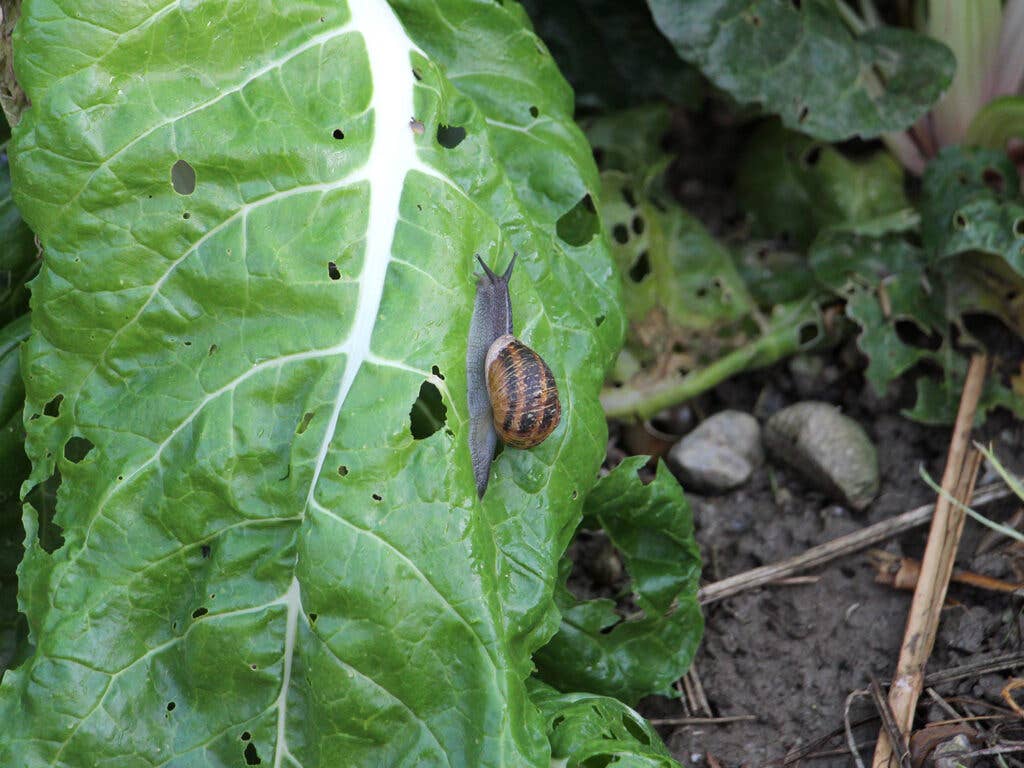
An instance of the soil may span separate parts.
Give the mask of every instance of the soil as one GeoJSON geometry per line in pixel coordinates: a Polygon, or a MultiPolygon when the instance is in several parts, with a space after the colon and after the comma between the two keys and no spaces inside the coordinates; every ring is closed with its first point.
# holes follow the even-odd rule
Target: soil
{"type": "MultiPolygon", "coordinates": [[[[844,703],[850,692],[868,687],[872,676],[884,684],[891,679],[912,594],[875,583],[875,569],[863,551],[812,571],[814,582],[752,590],[707,606],[705,635],[694,665],[710,706],[710,713],[690,712],[690,716],[749,716],[753,719],[731,723],[658,727],[675,758],[685,765],[758,766],[783,763],[787,755],[842,728],[844,703]]],[[[950,429],[917,425],[899,414],[895,406],[903,397],[881,399],[867,395],[858,372],[839,373],[838,353],[821,359],[818,366],[790,364],[734,380],[687,407],[674,421],[689,424],[728,406],[761,416],[814,392],[814,398],[835,403],[864,427],[878,448],[882,490],[863,513],[852,512],[811,489],[785,469],[767,463],[739,490],[712,498],[688,493],[704,563],[705,583],[801,553],[808,548],[935,500],[934,495],[917,475],[921,463],[935,479],[942,476],[950,429]],[[793,370],[817,367],[819,374],[811,379],[793,370]]],[[[935,671],[1024,648],[1020,598],[953,585],[928,670],[935,671]]],[[[993,551],[975,554],[988,529],[968,521],[956,566],[1014,582],[1024,581],[1024,556],[1002,539],[993,551]]],[[[978,433],[1015,472],[1024,471],[1024,424],[997,411],[978,433]]],[[[999,692],[1013,670],[936,687],[941,697],[970,697],[960,710],[980,714],[1001,704],[999,692]]],[[[921,557],[927,534],[925,525],[879,547],[897,555],[921,557]]],[[[650,696],[638,708],[648,718],[680,717],[686,713],[682,701],[650,696]]],[[[877,717],[856,731],[863,759],[869,760],[878,728],[877,717]]],[[[801,764],[829,767],[854,765],[844,748],[841,754],[818,758],[801,764]]],[[[1003,521],[1021,504],[1009,502],[987,506],[985,514],[1003,521]]],[[[850,711],[852,722],[877,714],[867,698],[858,700],[850,711]]],[[[922,723],[948,717],[924,706],[919,711],[922,723]]],[[[820,753],[844,746],[842,736],[813,750],[820,753]]],[[[993,471],[983,468],[978,486],[996,481],[993,471]]],[[[619,431],[618,444],[631,442],[629,436],[619,431]]]]}

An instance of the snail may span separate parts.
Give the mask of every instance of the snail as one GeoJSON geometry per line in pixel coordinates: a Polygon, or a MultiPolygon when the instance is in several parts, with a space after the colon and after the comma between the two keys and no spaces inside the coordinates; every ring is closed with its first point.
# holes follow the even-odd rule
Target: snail
{"type": "Polygon", "coordinates": [[[506,271],[499,276],[477,256],[485,274],[479,276],[467,348],[467,371],[470,424],[469,446],[478,495],[482,498],[486,489],[498,440],[513,448],[532,448],[549,436],[559,423],[561,412],[556,383],[550,369],[540,356],[513,336],[512,310],[508,284],[517,255],[513,255],[506,271]]]}

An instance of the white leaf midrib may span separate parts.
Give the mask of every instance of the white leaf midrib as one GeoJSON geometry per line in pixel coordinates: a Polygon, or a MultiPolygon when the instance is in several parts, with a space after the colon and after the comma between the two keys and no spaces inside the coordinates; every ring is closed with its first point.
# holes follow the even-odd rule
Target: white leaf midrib
{"type": "MultiPolygon", "coordinates": [[[[346,353],[345,365],[315,463],[303,510],[303,516],[314,503],[316,491],[345,402],[364,363],[372,358],[371,341],[380,309],[400,211],[402,192],[408,172],[423,167],[417,156],[414,134],[407,124],[414,112],[414,80],[410,55],[416,49],[385,0],[350,2],[350,28],[362,34],[368,61],[372,90],[370,110],[373,115],[372,144],[361,175],[369,181],[369,206],[362,268],[358,277],[359,293],[353,322],[344,345],[346,353]]],[[[284,672],[278,702],[277,734],[273,764],[274,768],[280,768],[285,757],[297,763],[288,748],[287,735],[288,692],[298,618],[301,613],[301,591],[296,577],[293,581],[294,599],[289,602],[285,639],[284,672]]]]}

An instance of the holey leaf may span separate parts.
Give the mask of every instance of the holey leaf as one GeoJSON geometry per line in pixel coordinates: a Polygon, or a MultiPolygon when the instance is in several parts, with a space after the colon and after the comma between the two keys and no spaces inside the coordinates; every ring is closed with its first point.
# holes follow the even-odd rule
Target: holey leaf
{"type": "Polygon", "coordinates": [[[572,94],[519,9],[492,3],[279,2],[182,4],[139,1],[114,4],[26,2],[14,42],[18,77],[32,103],[15,132],[11,154],[16,203],[45,246],[44,266],[32,286],[33,333],[23,352],[31,487],[59,474],[56,517],[65,541],[51,552],[38,541],[36,512],[28,506],[19,598],[36,650],[0,687],[0,765],[129,766],[549,766],[545,723],[525,692],[531,654],[558,626],[552,595],[558,565],[604,453],[605,431],[597,390],[623,332],[606,241],[600,236],[560,241],[556,222],[570,211],[584,217],[599,186],[587,143],[572,121],[572,94]],[[475,287],[474,252],[502,270],[515,249],[521,255],[511,286],[518,335],[548,360],[562,394],[563,421],[550,440],[532,451],[505,450],[496,461],[486,498],[477,500],[469,457],[465,357],[475,287]],[[409,414],[433,414],[414,438],[409,414]]]}
{"type": "Polygon", "coordinates": [[[777,114],[786,127],[825,141],[875,137],[886,132],[905,129],[925,114],[952,81],[956,63],[953,53],[941,43],[909,30],[880,26],[856,34],[849,29],[833,0],[646,0],[656,24],[683,59],[697,66],[712,83],[743,104],[758,103],[767,112],[777,114]]]}

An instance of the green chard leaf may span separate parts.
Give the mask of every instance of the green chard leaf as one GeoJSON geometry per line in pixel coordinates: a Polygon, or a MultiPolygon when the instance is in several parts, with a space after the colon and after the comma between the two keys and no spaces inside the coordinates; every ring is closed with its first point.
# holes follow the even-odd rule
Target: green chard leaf
{"type": "Polygon", "coordinates": [[[711,82],[743,104],[758,103],[766,111],[778,115],[787,127],[829,142],[857,136],[868,138],[907,128],[926,113],[952,81],[955,65],[953,54],[941,43],[907,30],[879,26],[855,35],[845,24],[832,0],[760,0],[754,3],[737,0],[647,0],[656,23],[681,58],[696,65],[711,82]]]}
{"type": "Polygon", "coordinates": [[[877,234],[911,226],[915,219],[903,189],[903,170],[888,152],[878,151],[857,160],[849,159],[832,146],[784,129],[777,121],[770,121],[757,129],[750,138],[740,159],[737,180],[737,194],[741,205],[751,216],[756,234],[781,238],[805,249],[823,228],[868,229],[866,233],[877,234]]]}
{"type": "Polygon", "coordinates": [[[560,693],[540,681],[533,679],[528,682],[532,701],[541,709],[552,748],[552,767],[581,768],[597,765],[613,765],[623,768],[678,768],[679,764],[671,758],[654,729],[636,712],[616,699],[587,693],[560,693]]]}
{"type": "Polygon", "coordinates": [[[38,514],[28,507],[20,595],[36,653],[4,676],[0,692],[0,764],[6,765],[341,765],[549,766],[548,723],[526,693],[532,652],[558,628],[553,592],[557,569],[605,450],[606,427],[596,394],[624,332],[607,241],[599,235],[568,243],[555,237],[560,219],[600,196],[590,148],[572,120],[572,93],[519,7],[463,1],[282,4],[273,9],[214,1],[194,7],[135,2],[115,6],[26,4],[15,35],[15,64],[31,105],[15,130],[11,150],[16,201],[46,247],[44,264],[32,287],[32,337],[22,349],[32,493],[56,491],[56,521],[64,543],[40,539],[38,514]],[[562,392],[563,424],[534,451],[505,450],[496,461],[487,495],[477,500],[468,451],[465,354],[475,286],[473,253],[502,268],[515,249],[521,256],[511,289],[518,335],[545,357],[562,392]],[[409,430],[418,394],[432,387],[445,409],[445,427],[419,440],[409,430]]]}
{"type": "Polygon", "coordinates": [[[585,517],[603,529],[623,557],[632,579],[631,592],[644,616],[625,620],[616,611],[614,601],[605,598],[578,602],[564,585],[572,564],[565,559],[556,599],[562,611],[562,626],[550,643],[539,651],[536,658],[541,677],[562,690],[580,690],[617,697],[631,704],[647,694],[668,694],[671,686],[690,666],[703,630],[703,620],[696,597],[701,567],[698,549],[693,536],[692,516],[680,485],[662,462],[653,481],[645,486],[636,472],[647,462],[647,456],[629,457],[597,484],[585,502],[585,517]]]}
{"type": "Polygon", "coordinates": [[[948,146],[927,166],[922,182],[922,238],[925,246],[939,259],[971,251],[978,251],[999,256],[1019,275],[1024,277],[1024,199],[1021,194],[1021,180],[1015,165],[1003,151],[948,146]]]}
{"type": "Polygon", "coordinates": [[[711,356],[745,329],[754,305],[729,250],[719,243],[696,218],[683,209],[665,188],[664,173],[670,158],[659,148],[670,119],[668,108],[659,105],[630,109],[583,123],[602,168],[601,218],[611,237],[613,253],[623,285],[623,304],[630,327],[630,350],[641,359],[684,349],[693,356],[711,356]]]}

